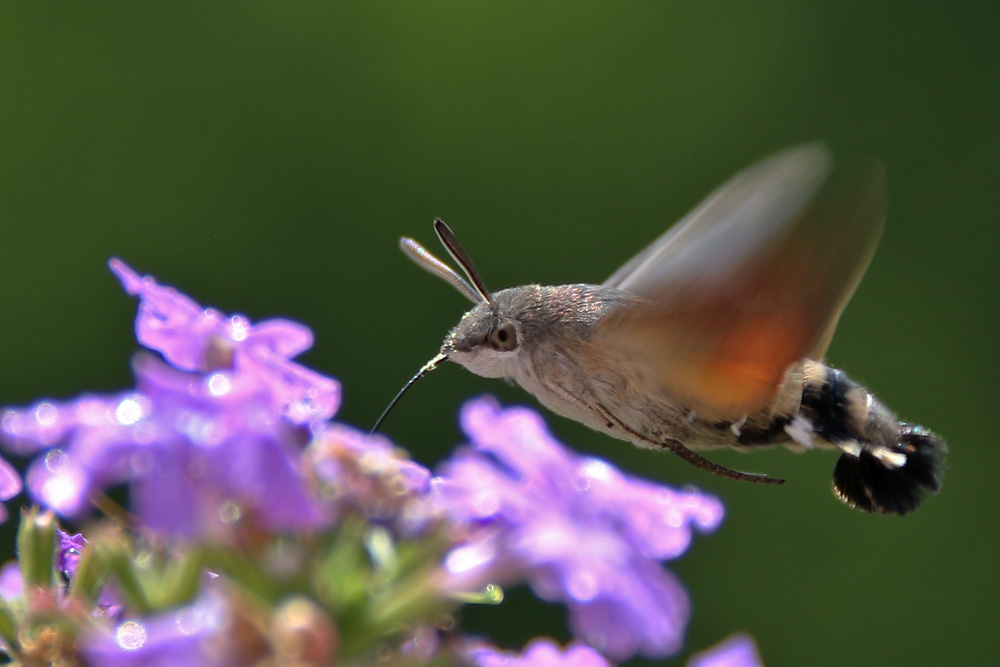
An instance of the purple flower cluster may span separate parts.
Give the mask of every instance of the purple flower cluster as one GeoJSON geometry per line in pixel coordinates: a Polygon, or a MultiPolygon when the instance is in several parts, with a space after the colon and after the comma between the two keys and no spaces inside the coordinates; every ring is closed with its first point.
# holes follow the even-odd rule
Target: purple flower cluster
{"type": "Polygon", "coordinates": [[[169,287],[159,286],[151,276],[141,277],[119,260],[111,259],[109,265],[128,293],[141,297],[135,329],[140,344],[159,352],[175,369],[206,372],[225,369],[255,388],[270,404],[272,414],[281,415],[298,424],[310,424],[329,419],[339,407],[341,395],[339,382],[291,361],[293,357],[309,349],[314,341],[311,331],[302,324],[282,319],[265,320],[254,325],[241,315],[227,316],[212,308],[203,308],[188,297],[169,287]]]}
{"type": "Polygon", "coordinates": [[[689,545],[693,528],[706,532],[718,527],[724,512],[719,500],[695,491],[677,491],[626,476],[602,460],[578,456],[553,440],[538,413],[525,409],[501,409],[492,399],[482,399],[466,403],[460,421],[472,444],[447,462],[434,488],[442,510],[466,531],[463,544],[453,549],[446,561],[451,587],[475,589],[490,580],[526,580],[539,597],[568,606],[572,633],[614,660],[639,654],[657,658],[679,650],[689,612],[688,596],[676,578],[662,568],[660,562],[680,555],[689,545]]]}
{"type": "Polygon", "coordinates": [[[135,329],[140,343],[161,353],[167,364],[148,354],[137,355],[132,365],[138,382],[134,390],[107,396],[88,395],[63,403],[44,401],[28,408],[8,409],[3,415],[0,436],[9,449],[21,455],[39,454],[28,468],[27,485],[32,499],[66,517],[83,515],[95,493],[124,481],[130,485],[133,509],[147,527],[161,533],[206,538],[249,511],[266,526],[291,530],[317,527],[326,521],[323,511],[301,482],[299,454],[314,425],[331,417],[340,403],[340,384],[289,360],[310,346],[313,337],[306,327],[286,320],[269,320],[254,325],[241,315],[228,317],[146,277],[139,276],[119,260],[109,263],[127,291],[141,298],[135,329]]]}

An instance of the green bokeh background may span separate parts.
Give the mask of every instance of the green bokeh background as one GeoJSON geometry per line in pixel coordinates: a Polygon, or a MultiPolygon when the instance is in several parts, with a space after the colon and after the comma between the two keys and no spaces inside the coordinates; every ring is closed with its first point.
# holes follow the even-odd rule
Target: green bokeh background
{"type": "MultiPolygon", "coordinates": [[[[492,288],[524,283],[598,282],[733,172],[767,153],[804,141],[822,138],[841,154],[878,155],[888,168],[891,218],[874,263],[843,319],[828,359],[868,385],[905,418],[930,425],[948,438],[952,449],[944,492],[904,519],[864,515],[844,508],[828,491],[833,454],[718,453],[719,463],[790,479],[786,487],[760,487],[712,477],[670,457],[641,452],[561,419],[549,419],[561,439],[637,473],[713,491],[728,505],[727,521],[673,566],[692,593],[693,609],[685,655],[740,629],[753,634],[768,665],[996,664],[1000,547],[996,515],[998,372],[996,348],[1000,129],[1000,56],[996,14],[987,3],[851,2],[582,2],[122,3],[0,4],[0,334],[0,402],[19,404],[129,386],[133,308],[104,265],[112,254],[207,303],[257,319],[281,315],[310,324],[317,342],[303,361],[344,381],[343,420],[367,428],[400,385],[431,355],[467,305],[459,294],[412,266],[395,247],[404,233],[432,245],[431,218],[449,220],[492,288]]],[[[508,403],[535,403],[519,390],[447,366],[418,385],[387,422],[384,430],[428,466],[459,442],[455,414],[464,398],[489,391],[508,403]]],[[[514,590],[503,607],[469,610],[464,621],[511,647],[540,632],[565,638],[563,611],[514,590]]]]}

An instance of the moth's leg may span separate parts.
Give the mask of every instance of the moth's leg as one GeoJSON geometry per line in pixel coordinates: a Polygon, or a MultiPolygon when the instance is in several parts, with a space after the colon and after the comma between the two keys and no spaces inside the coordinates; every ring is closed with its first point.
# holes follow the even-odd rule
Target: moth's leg
{"type": "Polygon", "coordinates": [[[556,383],[546,382],[546,389],[559,395],[568,402],[574,403],[582,410],[595,413],[611,428],[616,426],[630,436],[654,448],[668,449],[695,466],[717,475],[741,481],[768,484],[784,484],[786,480],[771,477],[761,474],[736,471],[708,460],[673,439],[662,442],[653,441],[637,433],[628,427],[591,395],[590,402],[572,394],[556,383]]]}
{"type": "Polygon", "coordinates": [[[768,484],[784,484],[786,480],[772,477],[762,474],[737,471],[710,461],[686,447],[678,441],[670,439],[660,442],[651,440],[631,429],[619,420],[609,411],[602,406],[599,406],[602,417],[614,422],[624,431],[636,439],[654,448],[668,449],[695,466],[717,475],[741,481],[768,484]]]}

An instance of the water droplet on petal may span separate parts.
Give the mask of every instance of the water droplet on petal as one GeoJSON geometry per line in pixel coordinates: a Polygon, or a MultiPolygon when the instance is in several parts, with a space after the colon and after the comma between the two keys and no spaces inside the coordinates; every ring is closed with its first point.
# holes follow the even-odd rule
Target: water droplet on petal
{"type": "Polygon", "coordinates": [[[202,630],[205,624],[205,616],[200,610],[194,607],[187,607],[177,612],[175,621],[179,632],[185,635],[192,635],[196,634],[202,630]]]}
{"type": "Polygon", "coordinates": [[[51,426],[55,421],[59,411],[50,403],[46,402],[38,405],[35,410],[35,417],[38,423],[43,426],[51,426]]]}
{"type": "Polygon", "coordinates": [[[142,404],[134,397],[129,397],[120,402],[115,411],[115,417],[120,424],[128,426],[137,423],[144,415],[144,410],[142,404]]]}
{"type": "Polygon", "coordinates": [[[230,318],[230,335],[233,341],[239,342],[245,340],[249,333],[251,326],[249,320],[241,316],[235,315],[230,318]]]}
{"type": "Polygon", "coordinates": [[[118,645],[127,650],[136,650],[142,648],[146,641],[146,629],[142,624],[136,621],[126,621],[118,626],[115,634],[118,645]]]}
{"type": "Polygon", "coordinates": [[[218,397],[226,395],[231,391],[232,385],[231,381],[228,375],[223,373],[215,373],[209,377],[207,384],[209,392],[214,396],[218,397]]]}
{"type": "Polygon", "coordinates": [[[19,435],[23,426],[23,418],[21,414],[14,410],[8,410],[4,412],[2,420],[2,431],[14,436],[19,435]]]}
{"type": "Polygon", "coordinates": [[[230,525],[238,523],[242,517],[242,507],[236,502],[232,500],[228,500],[223,502],[219,509],[219,520],[224,524],[230,525]]]}
{"type": "Polygon", "coordinates": [[[59,474],[65,471],[69,463],[69,458],[63,450],[59,449],[52,449],[45,455],[45,466],[48,471],[54,474],[59,474]]]}
{"type": "Polygon", "coordinates": [[[504,596],[503,588],[494,584],[488,584],[483,590],[483,595],[486,602],[490,604],[499,604],[503,602],[504,596]]]}

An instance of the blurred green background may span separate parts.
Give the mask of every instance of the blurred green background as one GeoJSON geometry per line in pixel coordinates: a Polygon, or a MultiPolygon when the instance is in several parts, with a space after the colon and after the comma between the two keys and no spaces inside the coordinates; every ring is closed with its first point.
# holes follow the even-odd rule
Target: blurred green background
{"type": "MultiPolygon", "coordinates": [[[[303,361],[344,381],[343,421],[368,428],[400,385],[430,357],[468,304],[452,289],[415,268],[396,248],[398,236],[411,234],[434,248],[432,217],[449,221],[493,289],[524,283],[599,282],[735,171],[764,155],[799,142],[821,138],[841,154],[880,156],[889,172],[891,217],[872,267],[842,321],[828,359],[874,390],[902,416],[945,434],[952,448],[944,492],[904,519],[866,515],[843,508],[828,492],[834,454],[718,453],[719,463],[790,479],[786,487],[761,487],[715,478],[674,458],[642,452],[554,416],[549,423],[562,440],[637,473],[713,491],[727,503],[727,521],[674,565],[693,597],[686,655],[741,629],[755,636],[768,665],[995,664],[1000,539],[994,507],[1000,456],[994,432],[999,401],[996,342],[1000,195],[1000,55],[996,15],[987,3],[840,2],[446,2],[268,3],[3,3],[0,7],[0,304],[0,404],[128,387],[135,302],[123,294],[104,265],[110,255],[227,312],[295,318],[312,326],[317,343],[303,361]]],[[[419,384],[388,420],[384,431],[431,466],[459,442],[455,413],[464,398],[489,391],[508,403],[535,403],[519,390],[448,365],[419,384]]],[[[466,613],[465,623],[513,647],[539,632],[565,638],[563,611],[515,590],[506,605],[466,613]]]]}

